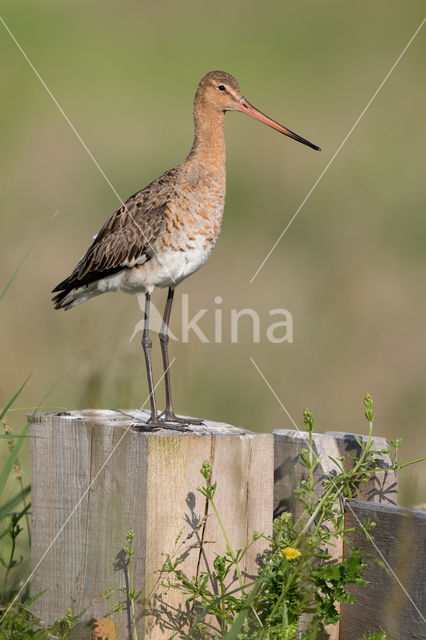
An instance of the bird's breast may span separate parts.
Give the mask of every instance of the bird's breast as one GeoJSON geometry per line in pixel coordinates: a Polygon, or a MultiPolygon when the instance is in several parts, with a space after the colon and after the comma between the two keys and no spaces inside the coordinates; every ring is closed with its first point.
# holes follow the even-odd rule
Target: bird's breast
{"type": "MultiPolygon", "coordinates": [[[[162,242],[175,250],[188,251],[192,249],[201,249],[209,253],[214,246],[221,230],[225,200],[226,184],[224,175],[220,177],[212,177],[207,174],[199,178],[196,185],[191,184],[190,179],[183,184],[168,204],[165,214],[165,231],[162,235],[162,242]]],[[[196,176],[192,175],[192,181],[196,176]]]]}
{"type": "Polygon", "coordinates": [[[151,259],[133,270],[128,276],[128,289],[142,286],[146,291],[156,287],[174,286],[199,269],[208,259],[220,233],[225,202],[225,172],[218,172],[214,175],[205,171],[193,172],[175,185],[173,192],[167,203],[161,228],[153,244],[154,254],[151,259]]]}

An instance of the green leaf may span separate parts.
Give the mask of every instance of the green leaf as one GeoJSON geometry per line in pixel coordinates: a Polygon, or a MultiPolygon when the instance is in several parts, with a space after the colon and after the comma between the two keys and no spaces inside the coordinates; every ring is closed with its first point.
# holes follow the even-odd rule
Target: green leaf
{"type": "Polygon", "coordinates": [[[380,632],[372,633],[374,634],[368,636],[365,640],[389,640],[388,637],[384,631],[378,631],[380,632]]]}
{"type": "Polygon", "coordinates": [[[340,461],[335,458],[332,456],[328,456],[331,461],[343,472],[344,472],[344,470],[343,466],[340,461]]]}
{"type": "Polygon", "coordinates": [[[363,443],[359,437],[355,434],[353,435],[355,436],[353,436],[358,445],[362,448],[363,447],[363,443]]]}
{"type": "Polygon", "coordinates": [[[7,503],[0,507],[0,520],[10,514],[17,505],[22,501],[24,497],[30,493],[31,488],[30,484],[23,489],[23,490],[8,501],[7,503]]]}
{"type": "Polygon", "coordinates": [[[223,636],[223,640],[237,640],[239,634],[241,630],[253,603],[256,597],[258,591],[263,581],[263,577],[260,577],[256,582],[253,588],[244,603],[244,607],[235,618],[229,631],[223,636]]]}

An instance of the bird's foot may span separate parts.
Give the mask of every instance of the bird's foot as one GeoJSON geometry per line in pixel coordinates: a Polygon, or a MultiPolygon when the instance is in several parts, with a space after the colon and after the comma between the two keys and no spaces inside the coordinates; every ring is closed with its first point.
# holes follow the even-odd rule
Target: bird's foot
{"type": "Polygon", "coordinates": [[[168,423],[172,423],[186,425],[204,425],[204,422],[202,420],[195,418],[189,418],[181,417],[177,416],[174,412],[165,410],[159,417],[164,420],[168,423]]]}
{"type": "Polygon", "coordinates": [[[164,419],[159,416],[155,417],[152,417],[145,423],[137,425],[138,430],[143,431],[155,431],[167,429],[177,431],[188,431],[184,424],[177,423],[173,423],[164,419]]]}

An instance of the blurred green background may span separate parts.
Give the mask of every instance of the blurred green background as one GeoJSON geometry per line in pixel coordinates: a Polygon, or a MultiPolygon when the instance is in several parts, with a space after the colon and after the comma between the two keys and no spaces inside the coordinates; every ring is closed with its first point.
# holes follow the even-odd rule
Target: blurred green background
{"type": "MultiPolygon", "coordinates": [[[[247,98],[265,112],[323,148],[318,154],[237,113],[227,114],[225,127],[228,155],[228,191],[222,236],[208,264],[178,288],[171,329],[179,335],[181,293],[190,294],[190,310],[210,309],[199,325],[212,341],[203,345],[193,334],[189,344],[172,342],[174,403],[179,412],[224,421],[259,431],[293,426],[250,361],[252,356],[295,421],[299,423],[304,406],[313,410],[318,431],[366,432],[361,399],[367,390],[375,400],[377,434],[404,437],[403,460],[425,454],[426,373],[425,214],[425,28],[424,26],[252,285],[248,282],[424,17],[424,2],[296,2],[265,0],[261,3],[183,0],[174,2],[21,0],[2,0],[0,13],[123,199],[184,159],[192,143],[192,99],[200,77],[214,68],[235,74],[247,98]],[[294,343],[275,345],[265,339],[269,309],[288,308],[294,320],[294,343]],[[253,344],[249,320],[241,321],[239,344],[230,344],[230,309],[256,308],[262,320],[261,343],[253,344]],[[214,297],[223,297],[224,343],[214,344],[214,297]]],[[[56,386],[43,402],[43,409],[138,407],[148,396],[140,335],[129,341],[141,313],[135,296],[104,295],[67,313],[52,310],[50,290],[71,271],[99,228],[118,206],[117,200],[8,34],[0,24],[1,88],[1,289],[39,233],[43,232],[1,304],[2,405],[32,371],[32,376],[8,421],[16,431],[23,426],[25,411],[37,404],[56,381],[56,386]]],[[[424,465],[402,475],[402,501],[409,505],[425,501],[424,465]]],[[[161,371],[158,342],[154,339],[156,377],[161,371]]],[[[153,300],[162,309],[166,291],[158,291],[153,300]]],[[[27,452],[21,459],[28,480],[29,468],[27,452]]],[[[157,396],[163,405],[163,388],[157,396]]]]}

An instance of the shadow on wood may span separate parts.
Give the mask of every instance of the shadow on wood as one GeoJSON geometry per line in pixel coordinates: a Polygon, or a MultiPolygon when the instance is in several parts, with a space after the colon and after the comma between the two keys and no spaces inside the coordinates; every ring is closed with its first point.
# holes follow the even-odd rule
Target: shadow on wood
{"type": "MultiPolygon", "coordinates": [[[[307,431],[287,430],[274,430],[274,518],[286,511],[292,514],[294,522],[303,514],[303,507],[299,501],[295,491],[308,477],[308,471],[299,462],[299,456],[302,449],[307,449],[309,445],[307,431]]],[[[312,437],[313,453],[321,459],[314,473],[314,480],[318,482],[316,489],[316,493],[319,499],[324,491],[322,481],[335,475],[341,471],[330,457],[337,459],[344,456],[346,470],[353,466],[349,453],[359,457],[362,449],[357,442],[354,435],[340,432],[327,432],[323,434],[314,433],[312,437]]],[[[368,483],[360,487],[360,496],[375,502],[383,502],[395,504],[397,493],[397,482],[395,473],[379,470],[373,475],[368,483]]],[[[317,640],[342,640],[339,630],[339,625],[330,625],[324,635],[317,640]]],[[[342,557],[343,551],[343,541],[338,539],[334,548],[330,547],[329,551],[334,558],[338,559],[342,557]]],[[[386,439],[374,436],[373,445],[374,450],[382,450],[387,447],[386,439]]],[[[389,464],[388,456],[382,455],[381,465],[386,468],[389,464]]],[[[304,617],[301,623],[301,630],[305,629],[308,618],[304,617]]],[[[367,436],[357,436],[361,441],[366,442],[367,436]]],[[[341,609],[338,602],[337,609],[341,609]]]]}
{"type": "MultiPolygon", "coordinates": [[[[118,594],[107,602],[100,596],[104,590],[128,586],[128,566],[122,552],[129,529],[135,533],[133,562],[135,589],[144,589],[136,611],[139,638],[183,637],[188,616],[183,597],[175,590],[164,593],[159,572],[163,566],[165,553],[182,557],[182,569],[191,576],[212,567],[215,552],[224,554],[226,545],[215,517],[206,511],[206,499],[195,489],[204,483],[199,471],[204,460],[212,462],[214,480],[218,482],[215,500],[229,538],[235,549],[242,548],[250,541],[254,529],[270,535],[272,528],[273,475],[273,435],[255,434],[226,424],[207,422],[201,426],[192,426],[187,433],[171,431],[139,431],[136,427],[149,414],[135,411],[84,411],[58,414],[39,414],[32,425],[30,434],[42,437],[31,439],[32,477],[32,562],[36,570],[32,585],[32,593],[43,593],[33,607],[48,623],[60,619],[69,606],[76,614],[86,608],[78,638],[89,638],[87,621],[106,616],[118,594]]],[[[258,554],[263,551],[264,543],[260,540],[249,549],[242,567],[243,575],[255,573],[258,554]]],[[[115,621],[119,640],[129,637],[131,621],[128,611],[115,621]]]]}

